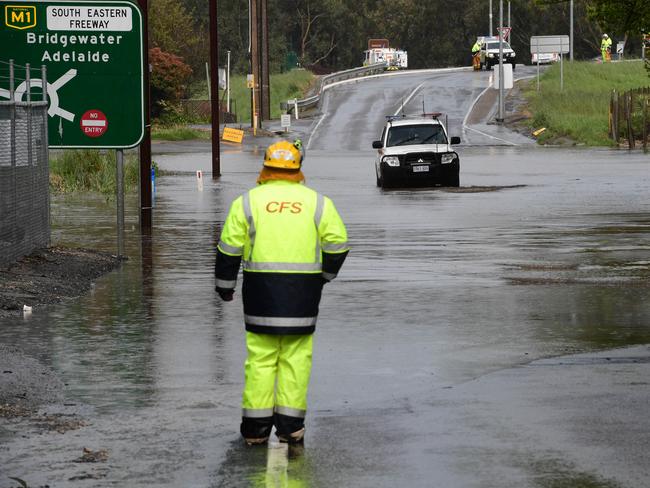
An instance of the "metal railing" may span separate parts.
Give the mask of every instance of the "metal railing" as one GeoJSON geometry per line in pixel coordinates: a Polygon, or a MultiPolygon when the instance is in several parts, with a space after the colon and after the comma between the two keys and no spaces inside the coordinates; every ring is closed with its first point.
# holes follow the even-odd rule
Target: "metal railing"
{"type": "Polygon", "coordinates": [[[325,87],[334,83],[345,80],[367,76],[383,72],[386,68],[386,63],[382,62],[366,66],[355,68],[334,73],[321,77],[318,81],[316,94],[312,96],[302,99],[292,99],[280,103],[282,111],[290,112],[298,109],[299,111],[316,106],[319,102],[325,87]]]}
{"type": "Polygon", "coordinates": [[[14,65],[12,61],[8,62],[0,61],[0,86],[4,80],[8,81],[8,89],[0,88],[0,264],[7,264],[29,253],[35,249],[48,246],[50,239],[49,204],[49,165],[47,132],[48,106],[46,90],[42,88],[47,86],[45,68],[33,69],[29,65],[23,66],[14,65]],[[42,89],[42,100],[33,100],[32,87],[42,89]],[[30,78],[31,71],[39,72],[41,79],[30,78]],[[19,70],[25,73],[24,78],[15,74],[19,70]]]}

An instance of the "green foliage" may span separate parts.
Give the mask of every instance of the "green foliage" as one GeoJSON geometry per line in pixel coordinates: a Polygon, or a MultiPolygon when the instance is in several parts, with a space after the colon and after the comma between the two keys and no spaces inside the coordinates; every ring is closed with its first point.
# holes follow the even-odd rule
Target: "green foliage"
{"type": "MultiPolygon", "coordinates": [[[[300,69],[296,69],[286,73],[271,75],[270,79],[271,97],[271,114],[272,118],[279,118],[280,114],[280,103],[295,97],[302,98],[313,82],[315,76],[309,71],[300,69]]],[[[236,111],[239,122],[250,122],[250,116],[251,90],[246,87],[246,76],[240,75],[231,77],[231,89],[232,109],[236,111]]],[[[202,89],[202,91],[195,94],[195,98],[207,97],[207,90],[202,89]]]]}
{"type": "MultiPolygon", "coordinates": [[[[108,196],[115,195],[116,189],[116,166],[115,151],[85,150],[68,150],[50,156],[50,190],[56,193],[85,192],[98,192],[108,196]]],[[[139,181],[139,160],[136,154],[125,154],[124,173],[125,191],[136,189],[139,181]]]]}
{"type": "Polygon", "coordinates": [[[588,0],[588,15],[597,22],[605,31],[616,32],[627,35],[632,34],[639,34],[650,26],[650,2],[647,0],[588,0]]]}
{"type": "Polygon", "coordinates": [[[623,91],[648,85],[642,62],[600,64],[588,62],[574,62],[564,64],[564,91],[560,91],[560,65],[555,65],[548,69],[541,78],[540,91],[536,92],[536,82],[531,82],[526,93],[534,117],[532,122],[535,128],[546,127],[547,131],[540,140],[550,142],[558,138],[566,137],[577,142],[595,146],[613,145],[608,136],[608,119],[610,95],[612,90],[623,91]]]}
{"type": "Polygon", "coordinates": [[[184,95],[192,70],[181,58],[173,54],[164,51],[156,47],[149,50],[149,59],[152,69],[150,80],[151,86],[151,101],[153,116],[159,116],[165,107],[176,102],[184,95]]]}
{"type": "MultiPolygon", "coordinates": [[[[149,27],[150,47],[159,48],[163,51],[181,57],[195,72],[200,73],[204,62],[208,60],[208,43],[203,40],[207,38],[207,30],[202,29],[197,13],[186,7],[186,2],[177,0],[149,0],[149,27]]],[[[202,0],[207,5],[208,1],[202,0]]]]}
{"type": "Polygon", "coordinates": [[[201,130],[191,128],[184,125],[176,125],[178,126],[164,127],[152,127],[152,139],[158,140],[177,141],[204,139],[210,139],[211,135],[211,131],[201,130]]]}

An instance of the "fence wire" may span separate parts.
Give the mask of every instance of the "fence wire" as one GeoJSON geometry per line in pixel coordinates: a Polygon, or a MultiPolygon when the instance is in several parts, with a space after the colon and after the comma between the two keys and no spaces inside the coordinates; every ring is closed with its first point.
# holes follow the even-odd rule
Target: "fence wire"
{"type": "Polygon", "coordinates": [[[8,264],[38,248],[46,247],[50,244],[49,177],[49,166],[47,140],[47,102],[18,102],[0,101],[0,264],[8,264]]]}

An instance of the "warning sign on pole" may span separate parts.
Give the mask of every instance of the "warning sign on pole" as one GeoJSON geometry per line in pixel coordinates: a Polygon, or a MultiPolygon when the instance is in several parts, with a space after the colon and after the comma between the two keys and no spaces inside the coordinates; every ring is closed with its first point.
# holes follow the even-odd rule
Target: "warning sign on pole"
{"type": "Polygon", "coordinates": [[[500,35],[502,35],[503,40],[507,41],[509,40],[509,36],[511,31],[511,27],[497,27],[497,31],[498,31],[500,35]]]}

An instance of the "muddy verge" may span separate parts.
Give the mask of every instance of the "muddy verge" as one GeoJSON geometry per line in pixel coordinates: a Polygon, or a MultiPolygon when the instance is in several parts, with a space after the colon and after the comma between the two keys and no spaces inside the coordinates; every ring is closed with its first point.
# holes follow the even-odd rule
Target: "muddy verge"
{"type": "Polygon", "coordinates": [[[119,266],[120,261],[116,256],[106,253],[83,249],[70,249],[54,247],[36,251],[7,266],[0,267],[0,317],[23,313],[24,306],[35,308],[49,304],[54,304],[82,296],[88,291],[95,280],[119,266]]]}

